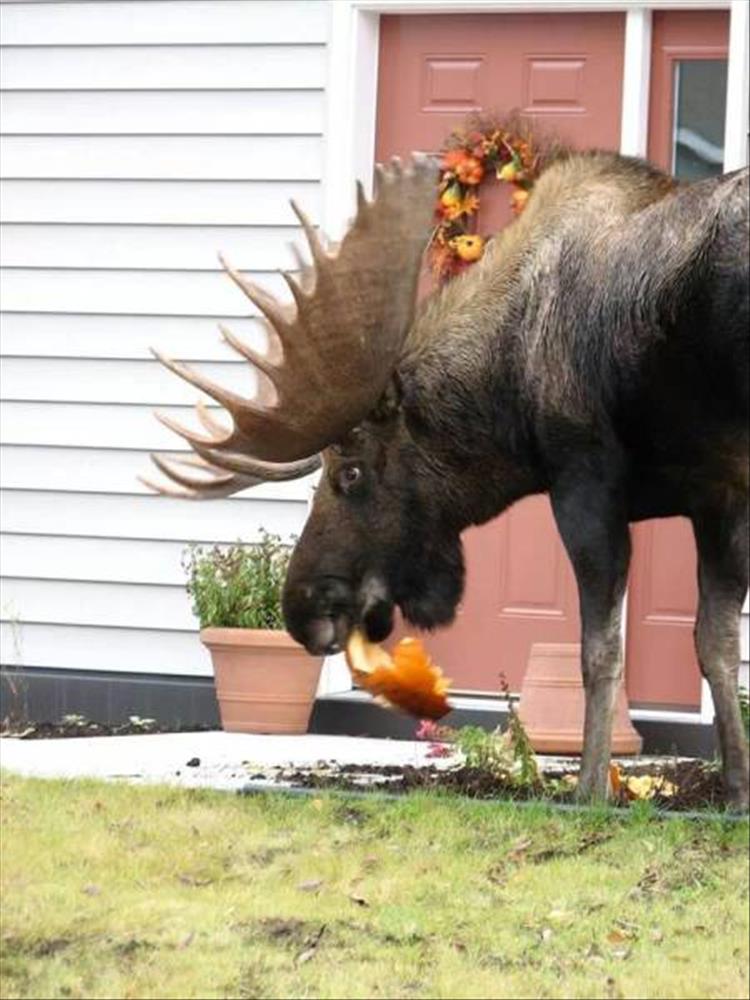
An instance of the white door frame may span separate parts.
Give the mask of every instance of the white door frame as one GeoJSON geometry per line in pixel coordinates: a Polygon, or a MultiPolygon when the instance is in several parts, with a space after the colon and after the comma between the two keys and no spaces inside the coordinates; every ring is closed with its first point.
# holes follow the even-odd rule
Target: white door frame
{"type": "MultiPolygon", "coordinates": [[[[340,238],[353,214],[355,181],[361,180],[369,194],[375,155],[380,14],[511,13],[563,13],[624,12],[626,16],[621,121],[620,153],[644,156],[647,150],[652,11],[675,9],[727,9],[731,10],[728,70],[727,114],[725,129],[725,170],[729,170],[747,164],[748,0],[553,0],[344,0],[330,0],[330,29],[328,45],[327,116],[323,177],[322,229],[330,238],[340,238]]],[[[321,680],[320,695],[351,690],[351,679],[341,656],[328,658],[321,680]]],[[[713,718],[713,708],[705,681],[702,690],[701,718],[713,718]]]]}

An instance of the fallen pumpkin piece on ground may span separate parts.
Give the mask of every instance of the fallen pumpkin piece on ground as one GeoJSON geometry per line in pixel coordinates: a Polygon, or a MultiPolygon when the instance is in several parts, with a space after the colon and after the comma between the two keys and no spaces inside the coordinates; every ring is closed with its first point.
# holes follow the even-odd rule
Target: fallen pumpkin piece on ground
{"type": "Polygon", "coordinates": [[[644,775],[642,776],[628,776],[624,782],[625,787],[628,798],[632,800],[653,798],[657,793],[666,797],[673,797],[677,789],[676,785],[659,775],[644,775]]]}
{"type": "Polygon", "coordinates": [[[390,704],[406,711],[418,718],[439,719],[451,710],[446,695],[450,682],[433,662],[420,641],[412,638],[404,638],[397,643],[392,655],[378,645],[367,640],[361,630],[355,630],[350,637],[346,650],[346,657],[349,668],[355,680],[367,691],[386,700],[390,704]]]}

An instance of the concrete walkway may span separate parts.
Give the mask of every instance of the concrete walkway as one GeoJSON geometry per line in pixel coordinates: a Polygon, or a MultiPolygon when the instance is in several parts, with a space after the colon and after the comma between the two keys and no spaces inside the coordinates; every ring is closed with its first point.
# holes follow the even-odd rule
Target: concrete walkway
{"type": "Polygon", "coordinates": [[[24,740],[12,737],[0,739],[0,767],[11,772],[28,776],[66,778],[93,778],[141,783],[162,783],[186,787],[207,787],[224,790],[241,790],[258,771],[291,765],[310,767],[320,762],[379,765],[451,765],[451,759],[427,759],[428,744],[421,742],[308,734],[296,736],[236,734],[217,731],[207,732],[56,739],[24,740]]]}
{"type": "MultiPolygon", "coordinates": [[[[190,788],[203,787],[237,792],[248,786],[284,787],[283,776],[277,773],[286,768],[308,770],[320,764],[359,765],[398,765],[450,767],[458,763],[459,755],[432,759],[426,742],[312,734],[294,736],[242,734],[215,731],[205,732],[52,739],[24,740],[12,737],[0,738],[0,767],[7,771],[27,776],[65,778],[92,778],[133,783],[157,783],[190,788]]],[[[579,759],[540,755],[536,758],[542,771],[549,776],[578,769],[579,759]]],[[[661,762],[665,757],[642,757],[618,759],[625,770],[634,765],[661,762]]]]}

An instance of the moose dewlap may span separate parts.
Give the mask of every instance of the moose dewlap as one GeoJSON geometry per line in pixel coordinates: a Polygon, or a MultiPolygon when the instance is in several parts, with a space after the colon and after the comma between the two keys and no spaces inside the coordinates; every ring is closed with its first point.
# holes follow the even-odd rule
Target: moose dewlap
{"type": "Polygon", "coordinates": [[[395,647],[392,655],[380,646],[367,640],[361,630],[355,629],[346,646],[346,659],[355,680],[369,692],[384,699],[389,704],[400,708],[419,718],[439,719],[447,713],[451,707],[445,695],[450,682],[433,662],[420,641],[412,638],[404,638],[395,647]]]}

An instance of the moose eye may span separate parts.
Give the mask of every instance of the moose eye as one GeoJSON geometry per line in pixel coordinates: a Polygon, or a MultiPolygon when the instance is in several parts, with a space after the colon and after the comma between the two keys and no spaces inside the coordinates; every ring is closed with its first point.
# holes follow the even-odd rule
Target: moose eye
{"type": "Polygon", "coordinates": [[[363,472],[361,467],[357,465],[347,465],[340,470],[338,478],[340,487],[344,493],[349,492],[361,482],[363,477],[363,472]]]}

